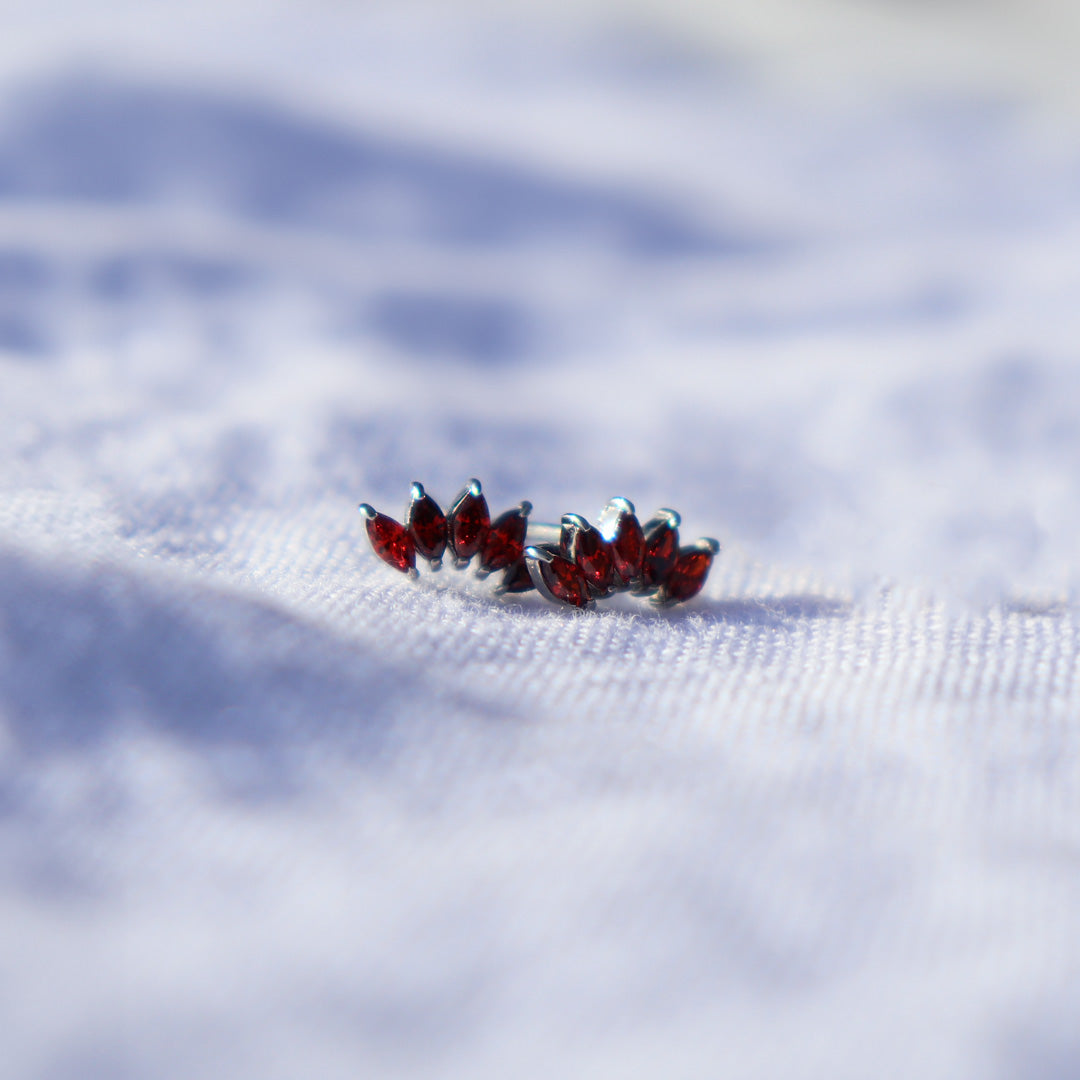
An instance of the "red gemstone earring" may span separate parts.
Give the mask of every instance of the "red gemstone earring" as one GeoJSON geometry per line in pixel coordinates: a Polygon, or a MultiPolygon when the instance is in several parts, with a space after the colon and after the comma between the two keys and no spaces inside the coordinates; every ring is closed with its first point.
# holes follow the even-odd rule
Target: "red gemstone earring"
{"type": "Polygon", "coordinates": [[[368,536],[375,553],[393,568],[416,577],[416,555],[428,561],[431,570],[438,570],[448,550],[456,569],[466,568],[474,558],[478,558],[477,576],[484,578],[500,570],[503,576],[494,594],[503,595],[536,590],[549,601],[581,608],[591,607],[596,600],[624,590],[646,597],[658,607],[687,601],[701,591],[720,545],[716,540],[704,537],[685,547],[679,545],[680,514],[664,508],[642,526],[630,501],[620,496],[609,501],[595,527],[578,514],[564,514],[560,525],[530,522],[531,503],[525,501],[492,521],[480,482],[472,478],[445,515],[420,483],[413,483],[403,525],[363,502],[359,508],[365,517],[368,536]]]}

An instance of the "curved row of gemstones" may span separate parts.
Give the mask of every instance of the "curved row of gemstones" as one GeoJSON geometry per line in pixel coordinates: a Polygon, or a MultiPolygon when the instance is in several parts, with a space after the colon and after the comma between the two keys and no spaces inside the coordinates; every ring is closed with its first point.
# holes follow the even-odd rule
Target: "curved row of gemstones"
{"type": "Polygon", "coordinates": [[[680,515],[674,510],[662,509],[642,526],[630,501],[620,496],[609,501],[595,527],[578,514],[564,514],[560,526],[538,527],[551,534],[543,542],[527,545],[531,503],[525,501],[492,521],[480,482],[472,478],[445,515],[419,482],[413,483],[403,524],[363,503],[359,505],[374,552],[389,565],[406,574],[416,575],[416,555],[428,560],[432,570],[439,570],[448,552],[456,569],[467,567],[474,557],[478,558],[478,577],[504,573],[495,595],[525,592],[535,588],[549,600],[582,608],[591,606],[594,600],[625,590],[649,597],[656,606],[685,602],[701,591],[720,545],[712,538],[703,538],[688,546],[679,546],[680,515]]]}

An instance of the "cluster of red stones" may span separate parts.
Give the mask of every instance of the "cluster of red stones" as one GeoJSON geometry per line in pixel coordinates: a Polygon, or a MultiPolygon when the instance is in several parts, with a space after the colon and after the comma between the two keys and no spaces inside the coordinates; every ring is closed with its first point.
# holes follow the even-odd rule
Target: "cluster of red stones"
{"type": "Polygon", "coordinates": [[[462,569],[478,556],[481,576],[504,570],[503,591],[514,592],[533,588],[526,571],[524,577],[528,584],[522,584],[525,540],[531,504],[526,502],[492,520],[479,480],[474,479],[458,496],[446,514],[418,482],[413,484],[403,523],[376,511],[368,504],[361,504],[360,510],[365,515],[368,535],[375,553],[400,572],[415,573],[417,555],[427,560],[433,570],[439,569],[445,554],[449,553],[456,567],[462,569]]]}
{"type": "Polygon", "coordinates": [[[555,599],[582,608],[595,600],[625,589],[650,598],[654,604],[664,606],[689,600],[702,589],[719,545],[711,539],[702,539],[687,547],[680,547],[678,531],[680,516],[673,510],[662,509],[642,526],[629,500],[617,498],[611,500],[600,516],[598,528],[577,514],[564,515],[558,544],[526,549],[526,558],[540,588],[555,599]]]}
{"type": "MultiPolygon", "coordinates": [[[[597,528],[577,514],[565,514],[557,533],[532,546],[525,546],[531,504],[526,501],[492,521],[479,481],[474,478],[456,498],[446,515],[418,482],[413,484],[403,524],[361,503],[374,553],[399,571],[414,574],[417,554],[437,570],[448,551],[459,570],[478,557],[480,576],[503,572],[496,594],[526,592],[535,587],[549,599],[583,609],[595,600],[623,590],[650,597],[654,604],[665,605],[687,601],[702,589],[719,545],[707,537],[687,547],[679,547],[679,514],[664,508],[642,526],[629,500],[613,498],[602,513],[597,528]]],[[[543,527],[553,534],[557,527],[543,527]]]]}

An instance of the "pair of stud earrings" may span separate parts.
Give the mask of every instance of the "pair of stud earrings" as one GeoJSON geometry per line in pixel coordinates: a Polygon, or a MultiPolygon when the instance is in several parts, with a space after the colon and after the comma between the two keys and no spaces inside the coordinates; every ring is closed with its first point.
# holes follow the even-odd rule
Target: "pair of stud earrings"
{"type": "Polygon", "coordinates": [[[576,513],[564,514],[559,525],[529,521],[532,504],[526,500],[492,520],[480,481],[472,478],[445,513],[420,483],[413,483],[403,523],[377,511],[368,503],[359,504],[373,551],[398,571],[415,576],[417,555],[438,571],[447,555],[456,569],[465,569],[475,558],[479,577],[501,573],[496,596],[536,590],[549,601],[579,608],[590,608],[595,601],[625,590],[648,598],[657,607],[685,602],[701,591],[720,545],[715,539],[702,538],[687,546],[679,546],[680,514],[665,508],[641,525],[630,500],[620,497],[612,498],[603,509],[595,526],[576,513]]]}

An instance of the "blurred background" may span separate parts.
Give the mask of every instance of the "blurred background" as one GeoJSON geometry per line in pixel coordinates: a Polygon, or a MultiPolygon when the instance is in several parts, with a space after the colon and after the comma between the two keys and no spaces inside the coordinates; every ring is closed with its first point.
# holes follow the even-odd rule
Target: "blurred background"
{"type": "Polygon", "coordinates": [[[1075,890],[1075,693],[1080,506],[1080,7],[1068,0],[645,0],[370,2],[43,0],[0,6],[0,993],[0,1039],[17,1077],[460,1075],[580,1075],[689,1076],[729,1054],[742,1075],[870,1075],[1059,1077],[1076,1073],[1075,890]],[[445,503],[470,475],[482,478],[494,512],[529,497],[541,519],[596,511],[613,494],[681,510],[687,534],[719,536],[726,548],[703,598],[685,618],[564,620],[529,600],[509,609],[451,574],[412,590],[369,557],[356,502],[398,514],[415,479],[445,503]]]}
{"type": "MultiPolygon", "coordinates": [[[[155,410],[161,421],[140,434],[137,471],[118,461],[112,482],[128,485],[117,512],[200,475],[202,512],[226,514],[256,459],[272,457],[277,481],[395,503],[415,471],[445,499],[473,472],[509,501],[553,471],[562,502],[540,512],[599,506],[611,491],[688,508],[740,552],[817,571],[847,590],[886,576],[986,604],[1006,593],[1071,596],[1076,583],[1071,527],[1079,515],[1074,244],[1080,201],[1074,56],[1080,18],[1071,4],[806,2],[649,4],[378,3],[113,5],[106,14],[60,3],[10,11],[0,58],[0,337],[8,404],[7,459],[26,463],[50,416],[37,391],[99,419],[155,410]],[[218,484],[230,495],[211,508],[205,490],[218,484]]],[[[91,493],[99,460],[69,434],[58,442],[44,487],[91,493]]],[[[212,521],[176,543],[215,546],[212,521]]]]}

